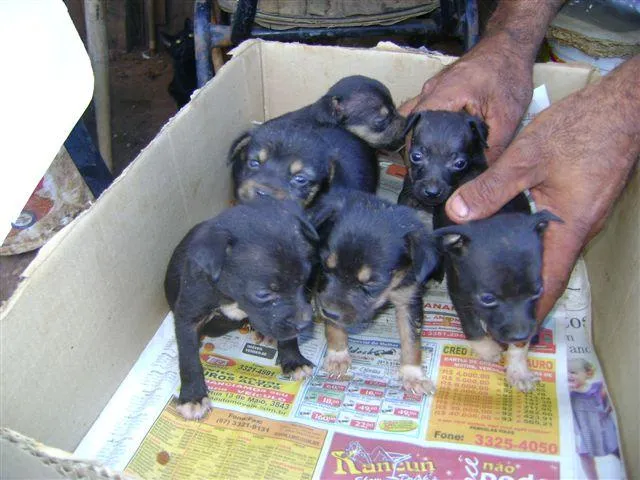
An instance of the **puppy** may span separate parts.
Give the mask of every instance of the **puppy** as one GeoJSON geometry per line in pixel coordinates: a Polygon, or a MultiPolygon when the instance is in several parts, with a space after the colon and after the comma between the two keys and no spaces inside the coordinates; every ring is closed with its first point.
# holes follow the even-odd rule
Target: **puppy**
{"type": "Polygon", "coordinates": [[[168,91],[175,101],[179,109],[190,101],[190,96],[197,87],[196,67],[193,28],[191,20],[187,18],[184,23],[184,27],[182,31],[175,35],[160,32],[160,37],[163,43],[168,49],[173,61],[173,69],[174,75],[168,87],[168,91]]]}
{"type": "Polygon", "coordinates": [[[421,365],[420,333],[423,321],[422,298],[426,281],[439,261],[436,245],[412,209],[392,204],[371,194],[355,191],[338,191],[322,199],[311,220],[317,226],[322,239],[320,246],[321,268],[315,300],[320,314],[325,320],[328,350],[323,367],[331,374],[340,376],[347,371],[351,363],[348,347],[346,328],[372,320],[378,310],[389,301],[395,306],[397,323],[401,342],[401,363],[399,375],[405,389],[426,394],[434,393],[434,385],[425,375],[421,365]]]}
{"type": "Polygon", "coordinates": [[[252,205],[242,205],[225,210],[217,216],[195,226],[177,246],[169,263],[164,284],[166,297],[174,315],[180,367],[181,387],[177,409],[186,419],[201,419],[211,408],[199,355],[199,334],[205,325],[208,335],[221,335],[242,325],[241,321],[247,318],[252,327],[259,333],[276,339],[280,364],[284,373],[299,379],[311,374],[312,364],[300,353],[297,342],[298,333],[312,323],[312,308],[307,298],[305,288],[309,279],[314,251],[312,243],[318,240],[316,231],[302,216],[301,208],[281,202],[281,208],[275,208],[266,201],[252,205]]]}
{"type": "MultiPolygon", "coordinates": [[[[528,369],[527,356],[530,340],[536,334],[538,326],[535,315],[537,301],[542,293],[542,236],[550,221],[562,222],[558,217],[545,210],[531,215],[527,198],[522,193],[492,217],[455,226],[447,217],[443,205],[437,205],[434,217],[434,236],[438,238],[444,257],[448,291],[460,319],[463,331],[477,355],[485,361],[499,362],[503,351],[502,345],[508,345],[506,372],[508,383],[524,392],[532,390],[539,379],[528,369]]],[[[464,183],[476,175],[470,171],[460,183],[464,183]]]]}
{"type": "Polygon", "coordinates": [[[264,197],[296,200],[306,207],[311,205],[318,195],[326,192],[333,187],[350,188],[374,193],[377,188],[379,173],[374,150],[352,135],[340,129],[331,127],[314,127],[279,118],[267,122],[244,134],[235,141],[229,154],[236,197],[240,202],[245,203],[264,197]]]}
{"type": "Polygon", "coordinates": [[[388,88],[377,80],[361,75],[356,75],[343,78],[331,87],[325,95],[312,104],[285,115],[284,118],[298,122],[306,122],[318,126],[326,126],[341,127],[355,135],[372,147],[378,149],[395,149],[401,146],[404,139],[405,118],[398,113],[388,88]]]}
{"type": "Polygon", "coordinates": [[[480,119],[463,112],[435,111],[426,111],[410,116],[405,133],[413,132],[410,149],[408,153],[409,163],[408,175],[405,176],[403,187],[398,199],[399,203],[433,214],[433,207],[444,203],[459,184],[461,178],[469,172],[476,174],[486,169],[487,165],[483,150],[487,147],[488,126],[480,119]]]}

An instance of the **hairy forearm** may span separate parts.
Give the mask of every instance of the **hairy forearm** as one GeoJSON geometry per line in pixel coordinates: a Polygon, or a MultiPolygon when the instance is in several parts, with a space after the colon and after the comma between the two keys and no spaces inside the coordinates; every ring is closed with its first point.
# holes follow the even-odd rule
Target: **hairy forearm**
{"type": "Polygon", "coordinates": [[[512,55],[518,56],[529,64],[533,64],[538,50],[544,38],[548,26],[565,0],[500,0],[488,23],[482,41],[497,41],[512,55]]]}
{"type": "Polygon", "coordinates": [[[629,137],[634,145],[636,154],[640,153],[640,57],[640,53],[628,60],[603,79],[599,84],[592,86],[597,91],[602,99],[609,99],[612,111],[617,113],[617,127],[629,137]]]}

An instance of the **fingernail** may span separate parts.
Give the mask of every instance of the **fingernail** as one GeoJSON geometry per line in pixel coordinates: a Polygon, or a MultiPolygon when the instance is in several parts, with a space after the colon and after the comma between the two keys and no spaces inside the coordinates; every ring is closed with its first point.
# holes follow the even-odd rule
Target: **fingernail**
{"type": "Polygon", "coordinates": [[[451,199],[450,210],[457,216],[461,218],[466,217],[469,213],[469,208],[460,195],[457,195],[451,199]]]}

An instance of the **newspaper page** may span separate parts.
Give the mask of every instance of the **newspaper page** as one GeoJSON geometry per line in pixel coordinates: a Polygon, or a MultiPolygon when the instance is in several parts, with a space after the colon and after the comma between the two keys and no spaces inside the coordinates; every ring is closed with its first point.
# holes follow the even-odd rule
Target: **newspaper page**
{"type": "Polygon", "coordinates": [[[424,298],[425,321],[422,331],[423,368],[436,385],[435,396],[416,395],[403,390],[397,376],[400,358],[400,342],[392,307],[380,313],[369,327],[349,335],[349,349],[353,362],[346,378],[330,378],[321,366],[327,349],[322,322],[314,324],[313,334],[300,338],[301,352],[316,365],[312,378],[297,382],[281,373],[275,346],[257,342],[247,326],[223,336],[203,339],[200,352],[213,409],[203,421],[186,421],[175,410],[179,387],[178,360],[171,313],[167,316],[154,338],[76,451],[76,457],[95,459],[133,478],[416,480],[438,479],[531,480],[566,478],[624,478],[616,419],[599,363],[592,346],[589,283],[584,261],[579,260],[566,292],[541,327],[528,358],[529,367],[541,377],[533,392],[523,393],[507,384],[503,365],[483,361],[474,355],[464,337],[461,326],[444,284],[431,283],[424,298]]]}

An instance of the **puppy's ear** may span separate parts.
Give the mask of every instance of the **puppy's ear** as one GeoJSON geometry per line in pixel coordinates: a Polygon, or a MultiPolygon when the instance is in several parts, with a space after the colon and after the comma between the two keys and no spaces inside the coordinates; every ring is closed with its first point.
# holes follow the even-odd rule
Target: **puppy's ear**
{"type": "Polygon", "coordinates": [[[435,239],[423,229],[417,231],[411,232],[407,235],[408,246],[417,283],[424,284],[428,279],[431,274],[438,266],[440,262],[440,256],[435,239]]]}
{"type": "Polygon", "coordinates": [[[404,137],[405,137],[413,130],[421,117],[421,113],[417,113],[411,113],[407,119],[402,135],[404,137]]]}
{"type": "Polygon", "coordinates": [[[489,127],[483,120],[476,116],[468,115],[467,121],[471,130],[479,145],[484,149],[488,148],[488,144],[487,141],[489,133],[489,127]]]}
{"type": "Polygon", "coordinates": [[[556,221],[554,222],[564,223],[564,221],[559,217],[547,210],[543,210],[532,215],[531,215],[534,228],[541,235],[546,229],[550,221],[556,221]]]}
{"type": "Polygon", "coordinates": [[[338,123],[342,123],[345,118],[345,107],[344,102],[342,97],[337,95],[331,96],[331,112],[333,117],[338,123]]]}
{"type": "Polygon", "coordinates": [[[189,256],[191,267],[206,273],[214,284],[219,278],[224,264],[225,258],[231,245],[231,238],[229,233],[225,230],[217,230],[208,235],[205,242],[198,242],[193,245],[189,256]]]}
{"type": "Polygon", "coordinates": [[[440,250],[455,255],[461,255],[465,253],[468,244],[470,240],[468,236],[465,233],[462,227],[458,225],[451,226],[438,229],[433,232],[434,237],[437,239],[440,250]]]}
{"type": "Polygon", "coordinates": [[[303,235],[310,241],[313,243],[317,243],[320,238],[317,231],[314,227],[310,221],[302,216],[299,216],[300,224],[303,235]]]}
{"type": "Polygon", "coordinates": [[[246,157],[246,150],[249,143],[251,139],[251,132],[248,131],[242,134],[233,142],[229,151],[228,158],[228,165],[234,164],[238,162],[242,162],[246,157]]]}
{"type": "Polygon", "coordinates": [[[192,31],[193,29],[193,27],[191,19],[188,17],[187,17],[184,22],[184,30],[188,31],[192,31]]]}
{"type": "Polygon", "coordinates": [[[343,122],[345,117],[343,100],[341,96],[325,94],[317,103],[316,112],[318,120],[322,123],[338,125],[343,122]]]}
{"type": "Polygon", "coordinates": [[[330,196],[324,196],[319,203],[314,206],[309,212],[310,221],[314,227],[318,230],[322,228],[326,228],[335,221],[336,218],[342,210],[345,202],[342,196],[334,194],[330,196]]]}

